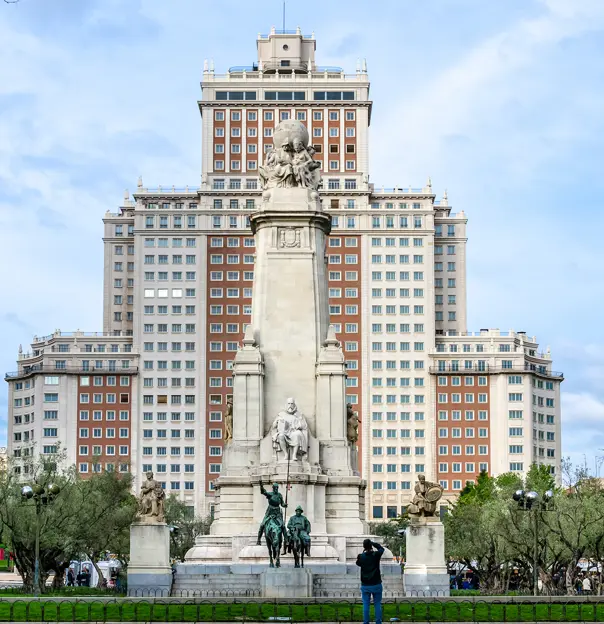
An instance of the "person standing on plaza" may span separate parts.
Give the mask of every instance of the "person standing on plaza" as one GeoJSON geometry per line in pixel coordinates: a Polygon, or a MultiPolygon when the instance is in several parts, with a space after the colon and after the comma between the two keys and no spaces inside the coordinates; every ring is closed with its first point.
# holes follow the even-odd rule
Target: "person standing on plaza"
{"type": "Polygon", "coordinates": [[[363,620],[364,624],[369,624],[370,620],[370,608],[371,598],[373,597],[376,624],[382,624],[382,582],[380,570],[380,560],[384,552],[384,548],[380,544],[373,542],[369,539],[365,539],[363,543],[364,552],[357,556],[356,565],[360,567],[361,589],[363,604],[363,620]]]}

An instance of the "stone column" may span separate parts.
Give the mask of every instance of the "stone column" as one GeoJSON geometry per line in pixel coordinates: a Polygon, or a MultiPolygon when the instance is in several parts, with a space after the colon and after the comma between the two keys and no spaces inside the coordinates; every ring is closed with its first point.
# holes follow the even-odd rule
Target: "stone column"
{"type": "Polygon", "coordinates": [[[224,449],[222,474],[217,481],[216,518],[211,528],[212,535],[235,535],[246,531],[253,532],[257,530],[254,515],[253,487],[250,481],[250,471],[258,467],[260,459],[260,443],[264,434],[263,416],[264,412],[263,401],[264,366],[261,354],[254,342],[251,326],[248,326],[241,347],[235,356],[233,378],[233,432],[232,439],[226,443],[224,449]]]}
{"type": "Polygon", "coordinates": [[[317,363],[316,372],[317,393],[315,410],[317,421],[316,435],[320,444],[320,464],[324,471],[331,475],[339,474],[349,476],[353,474],[350,462],[350,445],[347,438],[346,403],[345,385],[346,371],[342,349],[336,338],[334,328],[330,325],[325,343],[321,349],[317,363]]]}
{"type": "Polygon", "coordinates": [[[248,326],[240,348],[235,357],[233,371],[233,433],[232,440],[225,445],[223,465],[224,465],[223,475],[228,476],[234,475],[240,476],[243,469],[247,469],[252,465],[258,463],[260,442],[264,436],[264,408],[263,404],[264,364],[260,351],[254,342],[252,327],[248,326]]]}
{"type": "Polygon", "coordinates": [[[325,257],[326,237],[331,228],[330,217],[321,208],[317,192],[306,188],[275,188],[265,191],[260,209],[251,216],[251,226],[256,238],[256,259],[253,292],[252,321],[255,339],[263,355],[265,366],[264,419],[264,433],[268,432],[273,421],[288,397],[294,397],[307,420],[311,433],[316,436],[316,364],[327,335],[329,320],[327,278],[325,257]]]}

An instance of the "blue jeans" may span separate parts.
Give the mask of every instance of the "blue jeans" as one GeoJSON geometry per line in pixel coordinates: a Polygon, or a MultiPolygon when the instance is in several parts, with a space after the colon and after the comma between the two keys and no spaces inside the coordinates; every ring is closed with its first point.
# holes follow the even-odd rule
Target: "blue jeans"
{"type": "Polygon", "coordinates": [[[369,624],[370,620],[370,607],[371,597],[373,597],[375,613],[375,620],[376,624],[382,624],[382,607],[381,603],[382,599],[382,583],[375,585],[361,585],[361,589],[363,604],[363,620],[364,624],[369,624]]]}

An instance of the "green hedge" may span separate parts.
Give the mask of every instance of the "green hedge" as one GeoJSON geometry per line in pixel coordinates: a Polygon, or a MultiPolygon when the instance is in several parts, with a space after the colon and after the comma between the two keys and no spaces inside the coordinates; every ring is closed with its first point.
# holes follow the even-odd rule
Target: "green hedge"
{"type": "MultiPolygon", "coordinates": [[[[162,603],[161,599],[157,601],[131,601],[124,597],[112,601],[103,602],[93,599],[86,601],[71,600],[53,601],[23,599],[15,601],[0,600],[0,621],[95,621],[130,622],[147,621],[180,622],[211,621],[222,622],[244,620],[260,622],[276,617],[289,618],[294,622],[362,622],[362,605],[358,602],[343,601],[298,603],[228,602],[206,599],[196,604],[186,603],[162,603]]],[[[508,604],[479,602],[454,602],[446,599],[424,603],[421,599],[414,601],[402,601],[384,604],[384,621],[394,618],[403,621],[475,622],[596,621],[604,621],[604,603],[592,602],[579,603],[573,602],[508,604]]]]}

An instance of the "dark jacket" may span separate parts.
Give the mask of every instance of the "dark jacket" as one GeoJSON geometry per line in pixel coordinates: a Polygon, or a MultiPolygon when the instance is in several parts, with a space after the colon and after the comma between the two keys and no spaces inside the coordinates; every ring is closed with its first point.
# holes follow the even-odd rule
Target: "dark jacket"
{"type": "Polygon", "coordinates": [[[360,576],[361,578],[361,585],[371,586],[381,584],[380,561],[381,557],[384,552],[384,548],[379,544],[373,542],[373,546],[377,550],[365,551],[357,556],[356,565],[361,568],[360,576]]]}

